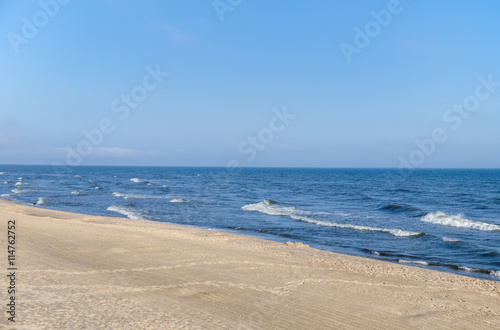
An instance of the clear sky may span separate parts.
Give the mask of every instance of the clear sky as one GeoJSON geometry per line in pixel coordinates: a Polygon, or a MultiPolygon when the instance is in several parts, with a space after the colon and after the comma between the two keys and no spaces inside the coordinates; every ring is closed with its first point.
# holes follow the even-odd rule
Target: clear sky
{"type": "Polygon", "coordinates": [[[0,0],[0,164],[158,165],[163,166],[225,166],[228,162],[242,166],[337,167],[500,167],[500,2],[495,0],[473,1],[440,0],[338,1],[201,0],[196,1],[164,0],[72,0],[12,1],[0,0]]]}

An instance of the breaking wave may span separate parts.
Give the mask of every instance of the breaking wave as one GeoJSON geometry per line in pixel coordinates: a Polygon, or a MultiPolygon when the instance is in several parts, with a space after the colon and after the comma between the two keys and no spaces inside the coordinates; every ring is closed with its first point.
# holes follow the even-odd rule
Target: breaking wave
{"type": "Polygon", "coordinates": [[[427,265],[425,266],[431,265],[427,262],[423,261],[413,261],[409,260],[399,259],[398,261],[399,263],[408,264],[423,265],[427,265]]]}
{"type": "Polygon", "coordinates": [[[113,195],[116,197],[121,197],[126,200],[129,200],[134,198],[133,195],[121,193],[119,192],[113,192],[113,195]]]}
{"type": "Polygon", "coordinates": [[[166,198],[166,196],[146,195],[133,194],[129,194],[118,192],[113,192],[113,195],[116,197],[120,197],[126,200],[137,199],[161,199],[166,198]]]}
{"type": "Polygon", "coordinates": [[[288,217],[292,219],[306,222],[322,226],[350,229],[361,231],[386,232],[398,237],[404,237],[422,235],[422,233],[409,231],[398,229],[393,229],[373,227],[349,224],[338,223],[316,219],[306,216],[309,215],[313,215],[313,212],[300,210],[294,207],[289,207],[281,206],[276,202],[272,200],[265,200],[264,202],[246,205],[242,207],[243,210],[248,211],[254,211],[270,215],[288,217]]]}
{"type": "Polygon", "coordinates": [[[129,180],[136,183],[140,183],[147,182],[146,180],[138,178],[132,178],[129,180]]]}
{"type": "Polygon", "coordinates": [[[46,197],[40,197],[36,203],[36,205],[40,205],[45,204],[47,200],[46,197]]]}
{"type": "Polygon", "coordinates": [[[430,213],[421,218],[422,221],[435,224],[446,226],[450,226],[460,228],[465,228],[486,231],[495,231],[500,230],[500,226],[484,222],[470,220],[463,218],[463,214],[453,215],[447,215],[442,212],[438,212],[434,213],[430,213]]]}
{"type": "Polygon", "coordinates": [[[442,240],[446,242],[461,242],[460,240],[447,237],[443,237],[442,240]]]}
{"type": "Polygon", "coordinates": [[[401,254],[397,253],[383,252],[379,252],[367,249],[363,249],[364,252],[369,253],[375,256],[384,260],[401,263],[401,264],[418,265],[429,267],[444,267],[464,272],[473,273],[479,273],[489,275],[493,277],[500,277],[500,271],[469,267],[461,265],[446,263],[425,261],[421,260],[410,260],[414,257],[401,254]]]}
{"type": "Polygon", "coordinates": [[[310,215],[313,213],[309,211],[305,211],[292,207],[279,206],[277,202],[273,200],[267,199],[262,202],[255,204],[250,204],[242,207],[243,210],[248,211],[256,211],[265,214],[276,216],[286,216],[290,217],[298,215],[310,215]]]}
{"type": "Polygon", "coordinates": [[[108,206],[107,211],[115,212],[124,215],[129,218],[131,219],[138,220],[146,218],[142,215],[142,214],[127,206],[119,206],[113,205],[109,207],[108,206]]]}
{"type": "Polygon", "coordinates": [[[456,270],[460,270],[466,272],[473,273],[477,273],[486,274],[497,277],[496,276],[500,275],[500,271],[490,270],[485,269],[468,267],[464,266],[456,265],[453,264],[449,266],[449,267],[456,270]]]}
{"type": "Polygon", "coordinates": [[[169,201],[171,202],[169,203],[187,203],[191,202],[189,200],[181,199],[173,199],[169,201]]]}

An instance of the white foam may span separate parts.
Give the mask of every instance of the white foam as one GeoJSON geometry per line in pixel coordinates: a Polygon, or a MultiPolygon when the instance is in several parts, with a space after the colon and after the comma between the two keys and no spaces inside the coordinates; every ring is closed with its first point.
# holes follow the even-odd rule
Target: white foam
{"type": "Polygon", "coordinates": [[[398,260],[399,263],[408,264],[425,265],[429,265],[429,263],[424,261],[413,261],[401,259],[398,260]]]}
{"type": "Polygon", "coordinates": [[[5,181],[2,183],[6,184],[10,184],[10,181],[5,181]]]}
{"type": "Polygon", "coordinates": [[[266,214],[276,216],[285,216],[293,219],[324,226],[351,229],[361,231],[367,231],[386,232],[398,237],[404,237],[420,235],[421,233],[417,232],[407,231],[399,229],[392,229],[372,227],[349,224],[338,223],[314,219],[304,215],[309,215],[314,214],[309,211],[305,211],[292,207],[287,207],[279,206],[276,202],[269,200],[265,200],[264,202],[243,206],[242,209],[248,211],[255,211],[266,214]]]}
{"type": "Polygon", "coordinates": [[[85,193],[81,191],[72,191],[71,194],[75,195],[79,195],[85,193]]]}
{"type": "Polygon", "coordinates": [[[265,214],[277,216],[285,216],[290,217],[294,215],[310,215],[313,213],[309,211],[305,211],[292,207],[279,206],[275,201],[270,200],[266,200],[256,204],[250,204],[242,207],[243,210],[248,211],[256,211],[265,214]]]}
{"type": "Polygon", "coordinates": [[[113,206],[108,207],[106,211],[110,211],[118,213],[126,216],[131,219],[139,220],[145,218],[140,213],[135,211],[129,207],[112,205],[113,206]]]}
{"type": "Polygon", "coordinates": [[[447,237],[443,237],[442,240],[446,242],[461,242],[460,240],[447,237]]]}
{"type": "Polygon", "coordinates": [[[147,182],[146,181],[146,180],[138,178],[131,178],[130,181],[137,183],[147,182]]]}
{"type": "Polygon", "coordinates": [[[24,184],[25,183],[18,181],[20,182],[16,182],[14,186],[20,186],[24,184]]]}
{"type": "Polygon", "coordinates": [[[189,200],[181,199],[173,199],[169,201],[171,202],[169,203],[187,203],[191,202],[189,200]]]}
{"type": "Polygon", "coordinates": [[[95,189],[101,189],[101,187],[97,186],[96,185],[95,189]]]}
{"type": "Polygon", "coordinates": [[[113,192],[113,195],[116,197],[121,197],[126,200],[137,199],[160,199],[167,198],[167,196],[146,195],[128,194],[127,194],[119,192],[113,192]]]}
{"type": "Polygon", "coordinates": [[[74,177],[81,178],[83,176],[79,175],[75,175],[74,177]]]}
{"type": "Polygon", "coordinates": [[[483,222],[464,219],[462,214],[454,215],[447,215],[442,212],[438,212],[434,213],[430,213],[421,218],[422,221],[435,224],[446,226],[450,226],[459,228],[463,228],[474,229],[484,231],[493,231],[500,230],[500,226],[483,222]]]}
{"type": "Polygon", "coordinates": [[[500,271],[491,271],[490,274],[491,275],[496,277],[500,277],[500,271]]]}
{"type": "Polygon", "coordinates": [[[0,172],[0,175],[4,175],[5,173],[4,172],[0,172]]]}
{"type": "Polygon", "coordinates": [[[464,266],[459,266],[458,268],[463,271],[470,272],[475,272],[476,270],[476,269],[464,266]]]}
{"type": "Polygon", "coordinates": [[[12,189],[11,192],[15,194],[20,194],[24,192],[25,191],[15,188],[17,189],[12,189]]]}
{"type": "Polygon", "coordinates": [[[17,181],[18,180],[23,180],[23,178],[22,177],[18,177],[17,181]]]}
{"type": "Polygon", "coordinates": [[[125,200],[129,200],[133,198],[134,198],[133,195],[126,194],[118,192],[113,192],[113,195],[116,197],[121,197],[125,199],[125,200]]]}
{"type": "Polygon", "coordinates": [[[10,194],[2,194],[0,197],[9,197],[12,195],[10,194]]]}
{"type": "Polygon", "coordinates": [[[351,229],[361,231],[386,232],[398,237],[406,237],[420,235],[420,232],[415,232],[398,229],[393,229],[373,227],[356,225],[348,224],[344,224],[326,221],[322,221],[314,219],[308,217],[298,216],[293,216],[292,214],[291,218],[297,220],[305,221],[306,222],[324,226],[334,227],[347,229],[351,229]]]}
{"type": "Polygon", "coordinates": [[[39,205],[45,204],[46,203],[46,199],[45,197],[41,197],[39,198],[38,199],[38,200],[36,204],[39,205]]]}

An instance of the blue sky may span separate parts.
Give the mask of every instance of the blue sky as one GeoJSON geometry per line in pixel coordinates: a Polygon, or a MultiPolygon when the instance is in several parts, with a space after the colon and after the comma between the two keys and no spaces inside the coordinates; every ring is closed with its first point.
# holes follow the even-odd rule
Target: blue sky
{"type": "Polygon", "coordinates": [[[498,1],[325,1],[305,1],[227,0],[213,1],[107,0],[69,1],[44,0],[38,1],[0,1],[0,164],[117,165],[204,166],[224,166],[229,163],[240,166],[343,167],[500,167],[500,26],[498,1]],[[134,92],[137,101],[126,115],[116,107],[127,106],[121,98],[134,92]],[[278,120],[276,113],[289,113],[289,120],[278,120]],[[150,73],[156,70],[160,75],[155,81],[150,73]],[[346,56],[345,48],[356,50],[346,56]]]}

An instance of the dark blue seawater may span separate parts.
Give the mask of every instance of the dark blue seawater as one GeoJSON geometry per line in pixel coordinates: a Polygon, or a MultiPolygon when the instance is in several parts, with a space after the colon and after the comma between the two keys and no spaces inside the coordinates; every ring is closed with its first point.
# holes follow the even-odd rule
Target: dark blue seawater
{"type": "Polygon", "coordinates": [[[268,169],[247,168],[229,172],[223,168],[113,167],[75,167],[68,171],[47,166],[10,166],[0,166],[0,194],[4,198],[27,204],[37,203],[38,207],[89,214],[152,220],[227,231],[283,242],[298,241],[320,249],[402,263],[492,280],[500,280],[500,170],[420,170],[408,171],[376,169],[268,169]]]}

